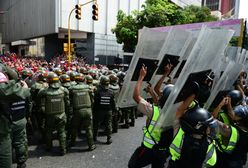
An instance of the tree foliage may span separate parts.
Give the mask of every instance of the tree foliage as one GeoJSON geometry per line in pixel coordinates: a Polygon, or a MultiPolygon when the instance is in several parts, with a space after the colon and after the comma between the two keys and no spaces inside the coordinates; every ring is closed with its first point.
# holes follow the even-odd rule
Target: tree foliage
{"type": "Polygon", "coordinates": [[[118,43],[124,43],[123,50],[129,52],[133,52],[137,43],[138,34],[138,30],[145,26],[148,27],[156,27],[174,25],[178,24],[193,23],[211,21],[218,20],[215,17],[211,16],[210,10],[205,7],[189,6],[183,9],[179,8],[176,4],[172,3],[167,0],[146,0],[145,4],[141,6],[143,7],[141,11],[133,11],[130,15],[126,15],[124,12],[120,10],[117,15],[117,23],[116,27],[111,30],[116,35],[118,43]]]}

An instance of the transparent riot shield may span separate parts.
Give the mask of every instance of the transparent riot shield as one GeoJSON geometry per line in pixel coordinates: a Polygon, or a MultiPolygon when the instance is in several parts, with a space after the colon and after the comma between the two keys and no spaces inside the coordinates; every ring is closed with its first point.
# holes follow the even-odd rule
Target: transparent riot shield
{"type": "Polygon", "coordinates": [[[237,60],[236,56],[237,58],[238,48],[239,47],[228,46],[225,51],[225,56],[229,58],[230,60],[235,61],[237,60]]]}
{"type": "Polygon", "coordinates": [[[218,106],[224,95],[225,94],[229,91],[232,90],[233,85],[238,76],[242,69],[243,65],[238,63],[233,62],[235,61],[230,61],[227,66],[225,70],[218,81],[216,85],[211,92],[211,94],[208,100],[205,104],[204,108],[208,109],[212,109],[211,110],[218,106]]]}
{"type": "Polygon", "coordinates": [[[246,54],[246,50],[244,49],[241,50],[241,55],[239,61],[240,64],[243,64],[245,61],[246,54]]]}
{"type": "MultiPolygon", "coordinates": [[[[148,70],[146,78],[143,80],[145,81],[150,81],[153,74],[157,68],[159,60],[158,61],[158,56],[162,47],[168,36],[168,33],[164,32],[161,32],[153,31],[148,28],[143,28],[143,29],[139,38],[139,41],[136,48],[135,52],[124,80],[123,86],[121,90],[117,104],[117,106],[122,108],[127,107],[131,107],[136,105],[135,101],[133,99],[133,94],[134,88],[139,76],[139,72],[142,65],[146,65],[148,70]]],[[[143,88],[147,85],[144,81],[141,87],[143,88]]],[[[147,94],[142,89],[141,94],[147,94]]]]}
{"type": "Polygon", "coordinates": [[[189,81],[189,78],[193,79],[197,78],[201,74],[212,72],[216,73],[216,67],[218,67],[221,60],[221,56],[223,56],[223,53],[231,38],[234,32],[230,30],[220,30],[215,29],[211,30],[205,27],[203,27],[192,50],[184,67],[183,68],[181,73],[178,78],[176,83],[163,108],[161,111],[162,112],[156,127],[165,127],[173,125],[175,118],[176,114],[176,110],[180,102],[180,97],[178,97],[184,90],[186,82],[189,81]]]}
{"type": "Polygon", "coordinates": [[[164,69],[165,65],[169,64],[169,63],[173,65],[171,74],[178,69],[178,68],[181,64],[182,60],[181,58],[184,57],[185,52],[189,50],[190,47],[187,46],[192,45],[193,38],[192,33],[189,32],[184,30],[178,29],[172,29],[168,36],[168,39],[164,44],[160,52],[158,57],[159,61],[159,65],[157,70],[154,74],[150,82],[152,86],[153,85],[154,86],[164,72],[164,69]]]}

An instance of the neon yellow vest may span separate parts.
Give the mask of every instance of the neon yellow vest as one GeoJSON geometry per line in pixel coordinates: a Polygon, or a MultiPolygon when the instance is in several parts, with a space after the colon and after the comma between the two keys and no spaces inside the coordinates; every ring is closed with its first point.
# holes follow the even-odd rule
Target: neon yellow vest
{"type": "Polygon", "coordinates": [[[154,128],[156,129],[153,129],[156,124],[160,114],[158,107],[159,106],[153,106],[153,114],[152,118],[148,127],[148,131],[147,132],[147,127],[145,127],[144,132],[143,142],[144,146],[145,146],[150,149],[152,149],[155,144],[159,142],[160,138],[160,133],[161,133],[160,129],[154,128]],[[156,142],[153,141],[155,140],[156,142]],[[153,137],[153,139],[151,138],[153,137]],[[151,136],[152,134],[152,137],[151,136]]]}
{"type": "MultiPolygon", "coordinates": [[[[171,154],[171,159],[174,161],[179,160],[181,155],[182,146],[183,146],[184,135],[184,131],[180,128],[178,132],[174,138],[174,139],[171,144],[169,149],[171,154]]],[[[206,157],[203,164],[207,166],[214,166],[216,164],[217,158],[215,146],[215,141],[212,142],[212,143],[208,145],[207,154],[206,152],[206,157]]]]}

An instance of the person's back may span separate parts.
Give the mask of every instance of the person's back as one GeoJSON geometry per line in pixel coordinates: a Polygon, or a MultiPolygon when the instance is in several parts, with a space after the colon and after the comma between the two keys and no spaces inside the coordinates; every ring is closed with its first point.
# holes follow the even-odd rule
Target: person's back
{"type": "Polygon", "coordinates": [[[38,93],[38,98],[39,96],[40,101],[44,102],[43,107],[41,107],[45,116],[46,123],[45,127],[46,133],[46,138],[47,150],[51,150],[52,146],[52,132],[55,127],[58,132],[60,145],[61,155],[64,155],[66,152],[66,136],[65,132],[66,116],[66,110],[69,110],[65,107],[68,107],[70,103],[69,100],[69,91],[65,88],[60,85],[58,76],[54,73],[50,72],[52,73],[49,73],[47,79],[48,79],[49,87],[42,90],[38,93]]]}
{"type": "Polygon", "coordinates": [[[81,121],[86,131],[87,140],[88,142],[88,146],[90,151],[95,149],[95,146],[93,140],[92,120],[92,103],[90,95],[90,90],[89,86],[83,83],[84,81],[84,77],[82,74],[78,74],[76,80],[78,84],[70,87],[69,89],[70,93],[70,98],[72,103],[73,109],[72,128],[71,146],[72,145],[74,145],[76,140],[77,132],[80,128],[81,121]]]}

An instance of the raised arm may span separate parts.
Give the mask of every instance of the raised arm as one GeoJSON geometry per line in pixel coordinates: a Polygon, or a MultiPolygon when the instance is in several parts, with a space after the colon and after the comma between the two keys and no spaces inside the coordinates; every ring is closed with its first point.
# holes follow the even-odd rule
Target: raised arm
{"type": "Polygon", "coordinates": [[[157,83],[154,88],[154,90],[159,97],[159,99],[162,95],[162,94],[160,90],[161,87],[166,77],[170,74],[172,66],[171,64],[167,64],[165,67],[165,69],[164,73],[161,77],[157,83]]]}
{"type": "Polygon", "coordinates": [[[147,73],[147,67],[143,66],[142,67],[140,70],[139,77],[134,89],[133,98],[136,102],[137,103],[139,103],[142,98],[140,95],[140,89],[143,81],[147,73]]]}

